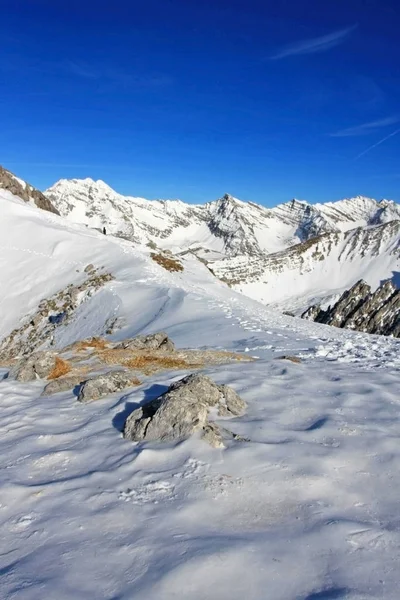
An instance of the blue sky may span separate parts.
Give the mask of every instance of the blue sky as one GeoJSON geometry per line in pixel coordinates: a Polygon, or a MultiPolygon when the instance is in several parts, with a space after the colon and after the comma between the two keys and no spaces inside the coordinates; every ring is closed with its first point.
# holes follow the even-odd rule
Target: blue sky
{"type": "Polygon", "coordinates": [[[228,192],[242,199],[272,205],[295,197],[315,202],[360,194],[400,200],[400,74],[400,8],[397,0],[163,0],[79,0],[2,0],[0,26],[1,164],[43,190],[60,178],[87,177],[104,180],[120,192],[149,197],[179,198],[191,202],[208,201],[228,192]]]}

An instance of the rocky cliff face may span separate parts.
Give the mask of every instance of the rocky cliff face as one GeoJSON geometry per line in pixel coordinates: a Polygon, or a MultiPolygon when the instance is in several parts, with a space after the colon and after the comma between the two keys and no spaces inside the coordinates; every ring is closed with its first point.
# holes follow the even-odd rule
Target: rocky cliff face
{"type": "Polygon", "coordinates": [[[373,293],[370,286],[361,279],[350,289],[344,292],[340,298],[333,306],[323,311],[319,306],[312,306],[303,313],[302,318],[339,327],[370,333],[400,337],[400,290],[396,289],[393,283],[388,280],[373,293]]]}
{"type": "Polygon", "coordinates": [[[0,188],[8,191],[14,195],[17,196],[26,202],[33,202],[38,208],[60,215],[59,211],[55,208],[49,199],[41,192],[29,184],[18,178],[9,171],[0,166],[0,188]]]}

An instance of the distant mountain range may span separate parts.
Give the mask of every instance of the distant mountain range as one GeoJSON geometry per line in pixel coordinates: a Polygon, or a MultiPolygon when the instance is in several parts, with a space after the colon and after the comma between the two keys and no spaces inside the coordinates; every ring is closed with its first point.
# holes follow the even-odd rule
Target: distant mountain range
{"type": "Polygon", "coordinates": [[[201,205],[188,204],[178,200],[153,200],[121,195],[103,182],[90,179],[62,179],[42,193],[8,171],[0,167],[0,187],[39,207],[61,215],[70,221],[101,230],[105,227],[108,234],[130,240],[133,244],[146,245],[184,257],[189,253],[197,257],[219,279],[248,296],[280,310],[301,314],[311,305],[320,305],[322,310],[337,301],[343,292],[362,279],[374,290],[388,279],[398,286],[400,279],[400,205],[390,200],[377,201],[363,196],[315,205],[295,199],[270,209],[251,202],[244,202],[227,194],[217,200],[201,205]]]}
{"type": "Polygon", "coordinates": [[[142,244],[148,243],[178,254],[193,253],[218,277],[234,288],[255,299],[276,307],[301,313],[311,304],[331,303],[361,278],[375,288],[386,279],[395,280],[399,270],[400,205],[390,200],[379,201],[361,196],[323,204],[312,205],[295,199],[272,208],[267,208],[251,202],[243,202],[227,194],[217,200],[201,205],[192,205],[176,200],[150,200],[120,195],[102,181],[72,179],[59,181],[44,193],[63,216],[70,220],[98,228],[106,227],[107,232],[142,244]]]}

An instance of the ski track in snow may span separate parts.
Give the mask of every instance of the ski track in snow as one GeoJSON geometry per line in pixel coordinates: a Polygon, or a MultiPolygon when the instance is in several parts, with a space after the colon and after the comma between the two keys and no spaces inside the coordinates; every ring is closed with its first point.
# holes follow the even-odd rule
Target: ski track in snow
{"type": "MultiPolygon", "coordinates": [[[[91,261],[115,272],[117,278],[93,296],[64,332],[63,341],[83,331],[99,332],[110,314],[123,318],[125,324],[115,337],[165,328],[179,346],[225,348],[259,356],[258,361],[205,369],[218,383],[230,384],[249,403],[245,416],[220,423],[251,441],[229,443],[226,450],[215,450],[195,438],[179,444],[133,444],[124,440],[120,434],[125,417],[138,405],[155,397],[187,372],[162,373],[145,379],[139,387],[87,405],[78,404],[72,392],[41,398],[44,382],[20,384],[0,373],[0,479],[0,597],[5,599],[42,600],[44,595],[60,600],[169,600],[180,598],[195,600],[334,600],[398,599],[400,546],[399,489],[399,343],[395,340],[343,331],[280,315],[216,282],[195,260],[187,259],[184,274],[168,274],[125,241],[108,238],[69,224],[68,231],[88,243],[75,250],[75,240],[70,244],[67,262],[64,254],[31,251],[35,238],[23,248],[15,246],[14,251],[59,264],[60,275],[54,286],[66,285],[64,265],[83,267],[91,261]],[[275,360],[281,354],[295,354],[303,359],[301,364],[275,360]]],[[[13,285],[41,297],[27,271],[28,283],[15,279],[13,285]]],[[[39,215],[48,227],[60,228],[61,219],[39,215]]]]}

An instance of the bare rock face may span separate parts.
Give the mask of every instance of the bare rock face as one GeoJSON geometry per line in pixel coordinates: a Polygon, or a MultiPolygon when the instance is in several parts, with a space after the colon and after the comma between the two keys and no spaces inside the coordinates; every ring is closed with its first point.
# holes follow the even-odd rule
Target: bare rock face
{"type": "Polygon", "coordinates": [[[396,337],[400,337],[400,292],[389,280],[372,293],[371,288],[361,279],[351,288],[344,292],[337,302],[326,310],[322,310],[319,306],[312,306],[303,313],[302,318],[308,319],[342,328],[346,328],[369,333],[396,337]]]}
{"type": "Polygon", "coordinates": [[[141,335],[131,339],[128,339],[114,346],[116,348],[138,350],[161,350],[167,352],[171,352],[175,351],[175,344],[170,340],[165,332],[158,332],[158,333],[146,335],[141,335]]]}
{"type": "Polygon", "coordinates": [[[243,413],[247,404],[238,396],[234,390],[224,385],[220,386],[216,384],[207,376],[200,374],[192,374],[171,385],[167,392],[149,403],[131,413],[126,421],[124,429],[124,437],[133,441],[177,441],[186,439],[198,431],[202,431],[204,439],[216,447],[223,446],[221,434],[217,425],[208,422],[209,409],[216,406],[221,416],[236,416],[243,413]]]}
{"type": "Polygon", "coordinates": [[[33,201],[38,208],[60,215],[59,211],[52,205],[51,201],[38,190],[30,185],[17,178],[10,172],[0,166],[0,188],[4,189],[17,196],[26,202],[33,201]]]}
{"type": "Polygon", "coordinates": [[[83,402],[88,402],[100,399],[100,398],[136,385],[141,384],[131,372],[119,370],[121,371],[111,371],[94,376],[83,383],[78,396],[78,401],[83,402]]]}
{"type": "Polygon", "coordinates": [[[40,351],[32,354],[26,359],[21,359],[11,371],[10,375],[15,377],[16,380],[22,382],[29,382],[38,379],[46,379],[54,368],[57,354],[49,351],[40,351]]]}
{"type": "Polygon", "coordinates": [[[316,321],[316,317],[317,317],[321,310],[321,309],[320,305],[311,305],[308,309],[301,314],[301,318],[307,320],[316,321]]]}

